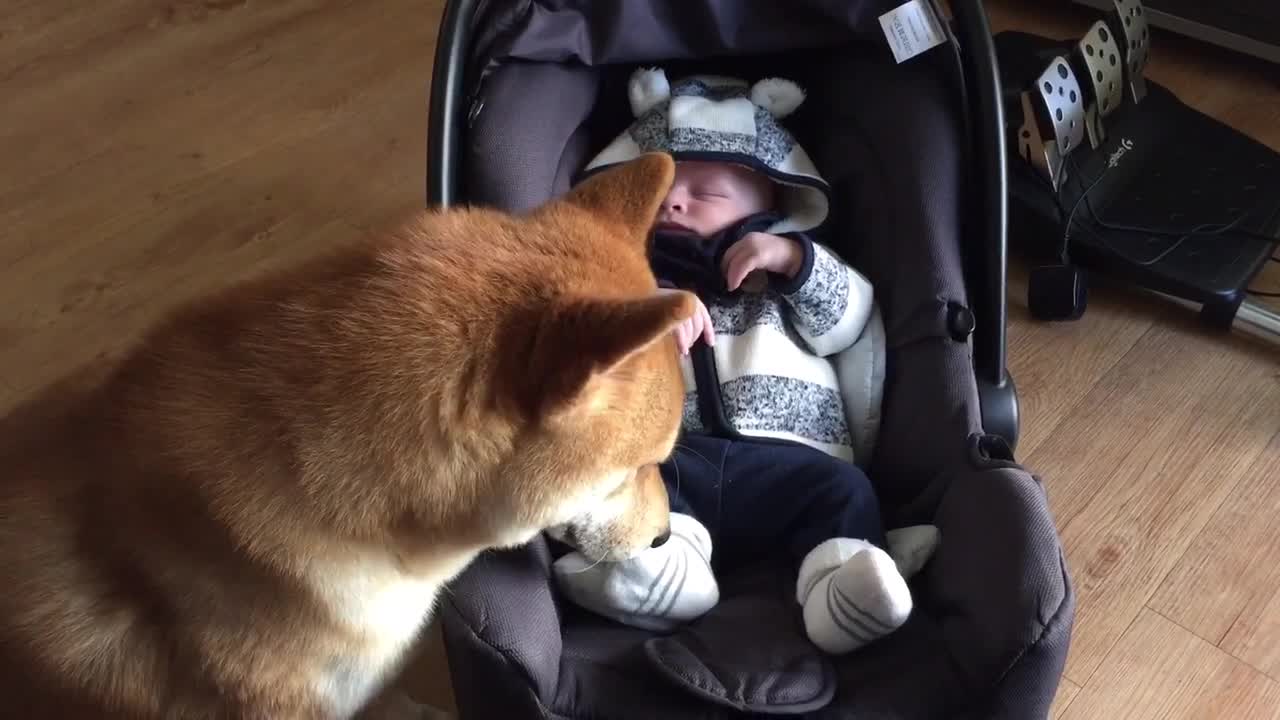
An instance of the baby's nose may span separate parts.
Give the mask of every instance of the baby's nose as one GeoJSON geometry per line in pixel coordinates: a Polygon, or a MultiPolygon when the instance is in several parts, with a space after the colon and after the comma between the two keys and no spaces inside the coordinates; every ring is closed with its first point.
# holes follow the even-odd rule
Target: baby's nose
{"type": "Polygon", "coordinates": [[[672,189],[666,196],[661,205],[661,209],[666,212],[684,212],[687,206],[687,201],[684,193],[678,189],[672,189]]]}

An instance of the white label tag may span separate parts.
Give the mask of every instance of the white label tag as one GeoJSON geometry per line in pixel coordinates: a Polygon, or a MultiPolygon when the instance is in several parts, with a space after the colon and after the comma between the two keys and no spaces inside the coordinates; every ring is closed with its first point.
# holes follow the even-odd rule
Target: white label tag
{"type": "Polygon", "coordinates": [[[946,40],[945,32],[931,5],[925,0],[910,0],[904,4],[880,16],[879,20],[894,55],[896,62],[900,63],[941,44],[946,40]]]}

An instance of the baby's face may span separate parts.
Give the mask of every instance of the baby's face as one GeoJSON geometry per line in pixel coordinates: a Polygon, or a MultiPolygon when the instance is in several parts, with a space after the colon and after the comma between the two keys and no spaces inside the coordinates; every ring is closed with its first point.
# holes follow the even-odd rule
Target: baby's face
{"type": "Polygon", "coordinates": [[[656,229],[671,232],[686,232],[706,239],[747,216],[772,209],[774,199],[774,186],[772,181],[762,173],[732,163],[697,161],[682,161],[677,163],[673,185],[663,201],[657,218],[656,229]]]}

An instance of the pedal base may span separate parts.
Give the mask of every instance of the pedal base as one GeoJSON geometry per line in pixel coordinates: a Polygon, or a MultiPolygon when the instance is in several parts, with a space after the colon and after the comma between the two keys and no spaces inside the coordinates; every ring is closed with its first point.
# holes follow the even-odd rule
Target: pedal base
{"type": "MultiPolygon", "coordinates": [[[[1010,246],[1038,257],[1057,257],[1067,213],[1093,181],[1098,180],[1072,221],[1070,260],[1092,272],[1234,314],[1246,289],[1280,244],[1280,154],[1218,121],[1191,108],[1158,83],[1148,80],[1146,97],[1139,103],[1126,102],[1105,119],[1107,137],[1098,148],[1080,147],[1066,159],[1072,169],[1057,198],[1037,170],[1010,153],[1010,246]],[[1238,220],[1235,228],[1266,237],[1251,237],[1237,233],[1183,237],[1100,228],[1095,220],[1114,226],[1188,230],[1204,224],[1221,225],[1238,220]]],[[[1017,82],[1018,68],[1037,67],[1063,49],[1063,42],[1008,30],[996,37],[1000,67],[1013,69],[1005,83],[1017,82]]],[[[1010,126],[1018,127],[1020,112],[1011,112],[1010,126]]]]}

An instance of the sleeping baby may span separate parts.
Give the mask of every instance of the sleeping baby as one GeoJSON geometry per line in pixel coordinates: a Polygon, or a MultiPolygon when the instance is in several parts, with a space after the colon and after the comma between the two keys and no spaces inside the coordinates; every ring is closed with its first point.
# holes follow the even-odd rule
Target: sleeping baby
{"type": "Polygon", "coordinates": [[[797,574],[796,596],[810,641],[832,654],[850,652],[894,631],[907,620],[913,605],[906,580],[931,556],[939,538],[933,525],[885,531],[873,484],[858,466],[833,358],[859,340],[871,314],[873,291],[863,276],[809,235],[826,220],[829,188],[805,153],[779,121],[803,101],[802,90],[789,80],[769,79],[753,84],[720,76],[694,76],[670,85],[661,70],[641,70],[631,78],[630,101],[637,120],[588,165],[587,172],[652,151],[668,151],[677,162],[675,180],[660,209],[652,239],[650,262],[661,287],[688,290],[699,298],[698,313],[676,330],[686,389],[683,431],[675,453],[661,468],[671,501],[673,531],[667,542],[625,562],[591,564],[575,551],[555,561],[557,586],[575,603],[622,623],[662,631],[704,615],[719,600],[716,575],[783,551],[797,574]]]}

